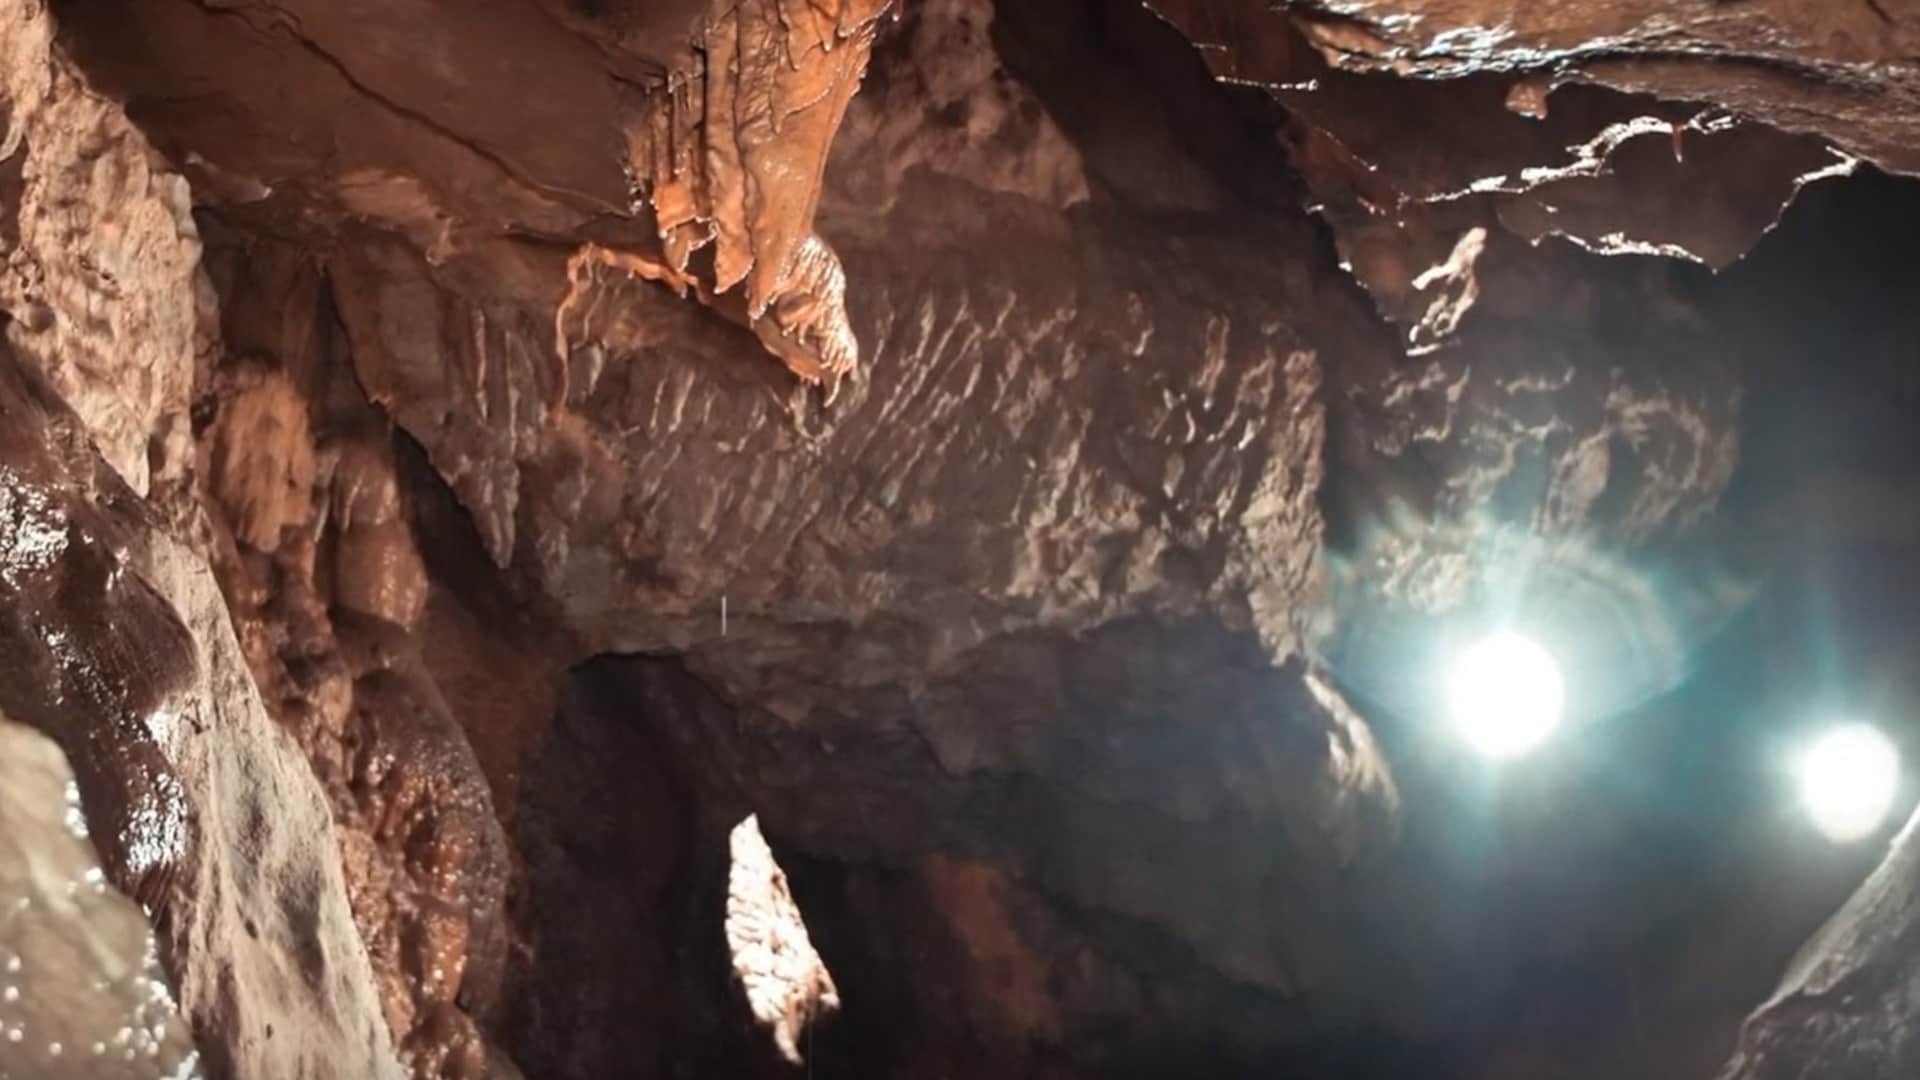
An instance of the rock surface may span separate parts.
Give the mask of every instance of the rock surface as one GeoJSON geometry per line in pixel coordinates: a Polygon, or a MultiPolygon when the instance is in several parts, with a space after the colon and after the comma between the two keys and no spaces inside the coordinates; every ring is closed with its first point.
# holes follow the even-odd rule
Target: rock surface
{"type": "Polygon", "coordinates": [[[107,1080],[171,1077],[187,1080],[199,1076],[198,1057],[158,963],[152,931],[140,909],[108,884],[89,840],[77,789],[59,748],[44,736],[0,716],[0,912],[0,1036],[7,1044],[0,1056],[0,1073],[55,1079],[97,1077],[107,1080]]]}
{"type": "Polygon", "coordinates": [[[1731,6],[1699,5],[1679,11],[1653,0],[1522,7],[1465,0],[1322,3],[1289,3],[1288,14],[1312,43],[1338,65],[1430,78],[1507,71],[1555,82],[1588,81],[1674,100],[1711,101],[1785,131],[1813,133],[1894,171],[1912,171],[1920,162],[1913,153],[1917,74],[1912,43],[1920,28],[1920,14],[1905,4],[1802,5],[1785,0],[1731,6]]]}
{"type": "Polygon", "coordinates": [[[328,816],[299,751],[266,717],[235,641],[226,606],[195,543],[201,517],[193,493],[188,397],[218,339],[184,180],[162,162],[116,104],[92,90],[53,41],[54,28],[41,4],[0,4],[0,327],[0,567],[0,709],[54,737],[69,758],[108,880],[143,905],[210,1075],[395,1076],[362,945],[350,924],[328,816]]]}
{"type": "Polygon", "coordinates": [[[206,563],[164,531],[154,513],[93,450],[85,428],[40,377],[9,356],[0,356],[0,467],[6,476],[4,526],[0,529],[0,646],[9,660],[0,674],[0,709],[53,737],[72,762],[90,833],[112,884],[142,904],[155,921],[161,950],[210,1073],[217,1075],[397,1076],[360,941],[351,925],[327,812],[303,758],[263,710],[206,563]]]}
{"type": "Polygon", "coordinates": [[[1920,916],[1914,909],[1914,897],[1920,896],[1920,842],[1910,821],[1883,864],[1794,960],[1779,988],[1744,1027],[1732,1060],[1720,1074],[1721,1080],[1767,1080],[1773,1076],[1813,1076],[1843,1080],[1904,1076],[1920,1065],[1920,1050],[1908,1032],[1908,1021],[1917,1007],[1914,972],[1920,944],[1913,939],[1920,916]]]}
{"type": "Polygon", "coordinates": [[[1914,908],[1920,892],[1920,835],[1910,821],[1887,858],[1832,921],[1819,932],[1793,962],[1778,990],[1745,1025],[1732,1059],[1720,1075],[1723,1080],[1766,1080],[1777,1077],[1816,1077],[1846,1080],[1899,1076],[1920,1068],[1920,1051],[1908,1029],[1917,1008],[1915,966],[1920,960],[1920,912],[1914,908]]]}
{"type": "Polygon", "coordinates": [[[186,409],[201,352],[204,311],[210,299],[198,270],[199,249],[186,180],[163,161],[116,103],[90,88],[62,51],[53,49],[54,24],[44,5],[21,0],[0,6],[0,310],[8,315],[0,327],[16,352],[40,369],[82,419],[106,459],[138,494],[146,494],[152,482],[178,481],[187,465],[186,409]]]}
{"type": "Polygon", "coordinates": [[[310,261],[290,249],[262,245],[246,250],[219,249],[209,261],[226,297],[229,358],[215,370],[201,439],[215,521],[214,564],[251,670],[275,719],[297,738],[330,803],[354,919],[370,954],[388,1025],[415,1076],[488,1076],[489,1050],[469,1013],[491,1009],[505,960],[506,842],[472,749],[429,671],[418,641],[428,602],[426,567],[415,545],[386,424],[363,400],[339,357],[341,342],[321,311],[322,281],[310,261]]]}
{"type": "MultiPolygon", "coordinates": [[[[0,578],[10,635],[0,706],[63,741],[114,880],[147,904],[212,1073],[449,1076],[1132,1075],[1698,1076],[1782,953],[1864,869],[1856,852],[1770,889],[1807,852],[1754,840],[1774,812],[1740,720],[1781,732],[1797,644],[1753,625],[1812,469],[1859,470],[1842,444],[1801,441],[1797,402],[1859,440],[1890,439],[1887,360],[1920,337],[1860,269],[1895,293],[1916,275],[1899,253],[1870,264],[1860,223],[1778,224],[1788,201],[1879,198],[1868,164],[1911,171],[1912,18],[1890,5],[1380,2],[845,0],[504,1],[455,18],[442,4],[81,2],[1,8],[0,307],[23,366],[0,382],[14,574],[0,578]],[[1539,621],[1572,670],[1574,747],[1517,777],[1476,774],[1430,733],[1431,666],[1454,634],[1498,618],[1539,621]],[[727,957],[728,831],[754,814],[760,880],[785,880],[831,975],[798,979],[798,1009],[771,1008],[762,963],[727,957]],[[1741,894],[1764,891],[1765,911],[1731,920],[1741,894]]],[[[1747,1031],[1747,1061],[1790,1061],[1774,1034],[1799,1005],[1778,1003],[1747,1031]]],[[[1853,559],[1865,546],[1839,528],[1818,550],[1853,559]]],[[[1857,918],[1899,923],[1874,888],[1857,918]]]]}

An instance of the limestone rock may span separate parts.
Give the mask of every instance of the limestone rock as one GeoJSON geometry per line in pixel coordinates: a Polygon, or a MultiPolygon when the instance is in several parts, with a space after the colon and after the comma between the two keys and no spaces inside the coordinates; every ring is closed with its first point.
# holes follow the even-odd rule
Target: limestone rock
{"type": "Polygon", "coordinates": [[[156,1076],[199,1077],[198,1057],[158,962],[152,930],[141,910],[109,884],[90,843],[77,789],[59,748],[43,735],[0,717],[0,909],[7,913],[0,925],[0,1034],[6,1071],[32,1069],[31,1075],[56,1080],[90,1077],[130,1080],[156,1076]]]}
{"type": "MultiPolygon", "coordinates": [[[[0,189],[47,227],[7,249],[9,330],[82,415],[42,402],[0,431],[18,566],[0,605],[31,671],[0,678],[6,710],[63,735],[115,875],[191,946],[173,966],[210,1065],[274,1076],[315,1060],[337,1070],[419,1076],[854,1076],[1375,1075],[1605,1078],[1703,1072],[1767,967],[1851,881],[1845,858],[1817,864],[1750,919],[1725,917],[1796,856],[1747,832],[1778,809],[1698,763],[1747,762],[1744,724],[1782,731],[1795,614],[1739,617],[1760,586],[1733,563],[1752,552],[1860,556],[1851,533],[1799,534],[1793,507],[1901,501],[1894,479],[1815,504],[1799,471],[1852,474],[1846,439],[1885,442],[1918,398],[1891,368],[1913,345],[1910,257],[1857,222],[1818,242],[1782,206],[1875,198],[1879,167],[1911,170],[1911,17],[1890,5],[1566,3],[1015,0],[503,0],[454,17],[444,3],[62,3],[52,83],[39,76],[53,24],[17,4],[7,92],[33,119],[0,189]],[[1569,751],[1492,779],[1460,761],[1432,721],[1437,656],[1463,628],[1539,615],[1570,673],[1569,751]],[[739,982],[726,956],[728,830],[753,814],[756,870],[803,913],[828,977],[764,952],[739,982]],[[151,721],[214,670],[249,740],[181,758],[204,734],[151,721]],[[15,299],[108,253],[140,221],[128,296],[15,299]],[[291,873],[317,886],[246,910],[271,948],[230,934],[236,850],[271,888],[291,873]],[[220,833],[228,773],[285,784],[258,836],[220,833]],[[107,319],[100,365],[34,347],[72,311],[107,319]],[[278,986],[319,1035],[292,1050],[250,1010],[278,986]],[[146,459],[177,548],[85,448],[87,434],[136,487],[146,459]],[[48,610],[91,665],[75,675],[36,629],[48,610]],[[293,910],[326,926],[319,960],[286,944],[293,910]],[[242,971],[227,1005],[208,990],[209,955],[242,971]],[[163,644],[145,667],[115,634],[163,644]],[[85,727],[61,693],[115,722],[85,727]],[[1701,846],[1735,864],[1710,877],[1701,846]]],[[[1749,1029],[1749,1060],[1770,1052],[1779,1006],[1749,1029]]],[[[789,941],[759,912],[739,912],[758,945],[789,941]]]]}
{"type": "Polygon", "coordinates": [[[73,766],[88,826],[110,882],[147,908],[159,928],[160,954],[177,984],[180,1003],[211,1075],[397,1076],[363,947],[350,921],[329,814],[302,754],[263,710],[206,562],[165,532],[155,514],[94,451],[87,430],[37,374],[9,356],[0,359],[0,465],[6,480],[0,542],[0,645],[9,661],[0,672],[0,709],[59,742],[73,766]]]}
{"type": "Polygon", "coordinates": [[[263,245],[244,251],[217,248],[212,266],[229,303],[225,337],[235,351],[213,374],[212,406],[201,441],[215,536],[214,567],[252,671],[274,718],[298,739],[331,807],[352,914],[370,956],[386,1020],[403,1061],[416,1077],[481,1077],[503,1069],[472,1017],[491,1009],[505,960],[506,843],[473,750],[426,665],[420,644],[428,598],[427,568],[417,550],[388,431],[339,364],[339,329],[321,316],[321,279],[311,263],[292,250],[263,245]],[[261,302],[267,295],[289,303],[279,308],[261,302]]]}
{"type": "Polygon", "coordinates": [[[1797,956],[1773,996],[1748,1021],[1720,1080],[1768,1080],[1775,1077],[1819,1077],[1834,1080],[1858,1080],[1905,1075],[1920,1065],[1920,1051],[1908,1029],[1916,1007],[1914,966],[1920,959],[1920,944],[1914,940],[1920,917],[1914,908],[1920,864],[1915,843],[1917,833],[1911,823],[1894,842],[1892,851],[1853,897],[1797,956]]]}
{"type": "Polygon", "coordinates": [[[17,0],[0,6],[0,313],[0,327],[18,355],[37,365],[86,423],[104,456],[137,493],[145,494],[153,480],[179,480],[187,467],[187,407],[211,299],[198,272],[199,248],[186,181],[156,153],[115,102],[95,90],[61,50],[52,49],[55,25],[45,5],[17,0]]]}

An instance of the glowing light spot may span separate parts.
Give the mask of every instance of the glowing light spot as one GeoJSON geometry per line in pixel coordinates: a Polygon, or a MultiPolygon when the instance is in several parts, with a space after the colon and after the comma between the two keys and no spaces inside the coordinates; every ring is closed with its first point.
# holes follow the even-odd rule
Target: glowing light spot
{"type": "Polygon", "coordinates": [[[1547,650],[1529,638],[1510,632],[1499,632],[1473,643],[1454,658],[1447,684],[1447,702],[1453,723],[1463,738],[1482,755],[1495,760],[1514,760],[1537,748],[1559,726],[1564,705],[1564,684],[1557,660],[1547,650]]]}
{"type": "Polygon", "coordinates": [[[1899,786],[1900,771],[1899,754],[1892,742],[1876,728],[1865,724],[1846,724],[1826,732],[1807,749],[1799,761],[1798,778],[1802,803],[1815,826],[1829,839],[1842,844],[1862,839],[1877,830],[1891,809],[1899,786]]]}

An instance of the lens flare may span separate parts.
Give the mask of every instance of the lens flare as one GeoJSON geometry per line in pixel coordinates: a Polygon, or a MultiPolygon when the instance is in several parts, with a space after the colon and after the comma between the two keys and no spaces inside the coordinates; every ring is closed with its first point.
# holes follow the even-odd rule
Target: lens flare
{"type": "Polygon", "coordinates": [[[1875,833],[1891,809],[1899,787],[1900,767],[1898,750],[1882,732],[1867,724],[1846,724],[1826,732],[1806,750],[1799,763],[1798,776],[1802,803],[1817,829],[1829,839],[1840,844],[1856,841],[1875,833]]]}
{"type": "Polygon", "coordinates": [[[1511,632],[1497,632],[1474,643],[1454,657],[1447,684],[1447,702],[1453,723],[1465,741],[1483,756],[1496,760],[1512,760],[1528,754],[1545,741],[1559,725],[1564,704],[1564,685],[1558,662],[1549,651],[1531,639],[1511,632]]]}

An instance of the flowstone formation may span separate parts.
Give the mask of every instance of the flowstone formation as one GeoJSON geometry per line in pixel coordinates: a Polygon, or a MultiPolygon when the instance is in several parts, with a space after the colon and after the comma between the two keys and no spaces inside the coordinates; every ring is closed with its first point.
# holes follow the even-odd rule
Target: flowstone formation
{"type": "Polygon", "coordinates": [[[1908,617],[1889,570],[1911,560],[1911,379],[1915,228],[1916,16],[1897,5],[1377,2],[1194,0],[505,0],[458,12],[428,1],[0,2],[0,710],[65,751],[106,880],[144,910],[180,1015],[164,1042],[214,1077],[1121,1076],[1760,1077],[1902,1075],[1913,830],[1749,1023],[1792,954],[1870,871],[1874,853],[1782,840],[1765,748],[1792,732],[1784,711],[1828,675],[1802,636],[1841,643],[1859,696],[1897,712],[1908,617]],[[1571,747],[1495,777],[1434,733],[1432,668],[1460,634],[1495,617],[1538,621],[1570,672],[1571,747]]]}

